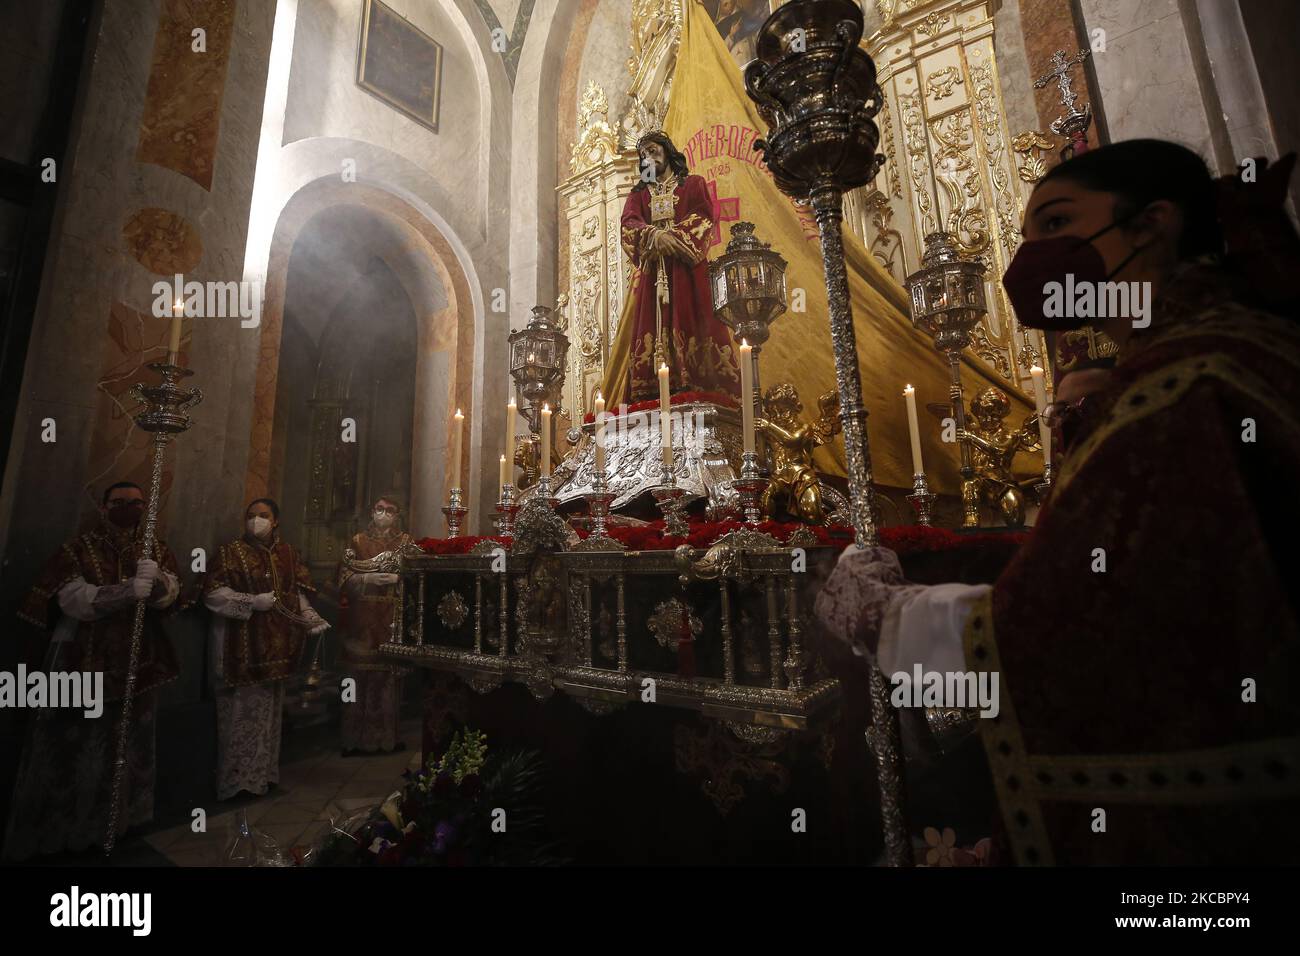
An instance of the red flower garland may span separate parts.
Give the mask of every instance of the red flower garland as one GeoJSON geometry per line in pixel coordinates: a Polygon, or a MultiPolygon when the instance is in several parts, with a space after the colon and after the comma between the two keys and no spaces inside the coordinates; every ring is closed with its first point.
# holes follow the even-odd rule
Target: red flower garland
{"type": "MultiPolygon", "coordinates": [[[[1018,545],[1026,539],[1027,532],[987,534],[959,534],[946,529],[920,526],[896,526],[879,529],[880,544],[903,556],[920,553],[973,550],[994,546],[1018,545]]],[[[616,526],[608,530],[609,536],[631,551],[672,550],[684,543],[698,549],[706,549],[727,533],[750,526],[732,519],[718,522],[691,521],[685,538],[665,534],[663,520],[655,520],[643,526],[616,526]]],[[[853,530],[846,526],[812,526],[789,522],[763,521],[752,527],[785,543],[801,528],[811,531],[821,546],[842,550],[853,543],[853,530]]],[[[509,547],[512,539],[504,536],[465,536],[449,539],[425,538],[415,543],[427,553],[437,555],[455,555],[468,553],[479,541],[490,540],[509,547]]],[[[585,530],[578,530],[578,535],[584,539],[590,534],[585,530]]]]}
{"type": "Polygon", "coordinates": [[[488,540],[497,542],[508,548],[513,540],[507,536],[461,536],[453,538],[423,538],[414,543],[427,554],[440,555],[458,555],[468,553],[474,546],[483,541],[488,540]]]}
{"type": "MultiPolygon", "coordinates": [[[[733,396],[722,393],[702,391],[687,391],[670,396],[670,405],[693,403],[706,403],[734,409],[738,407],[738,400],[733,396]]],[[[659,406],[659,399],[651,399],[631,404],[624,408],[624,413],[632,413],[649,410],[657,410],[659,406]]],[[[589,413],[583,418],[584,423],[594,423],[594,413],[589,413]]],[[[614,414],[613,410],[606,410],[610,414],[614,414]]]]}

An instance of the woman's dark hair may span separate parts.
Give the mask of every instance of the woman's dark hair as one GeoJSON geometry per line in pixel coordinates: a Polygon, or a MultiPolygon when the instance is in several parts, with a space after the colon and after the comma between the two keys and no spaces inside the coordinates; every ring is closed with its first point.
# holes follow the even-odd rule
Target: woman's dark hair
{"type": "Polygon", "coordinates": [[[1115,143],[1081,154],[1051,169],[1039,184],[1055,180],[1067,180],[1092,191],[1111,193],[1119,197],[1115,212],[1117,220],[1138,213],[1149,203],[1164,199],[1177,204],[1185,219],[1178,252],[1181,260],[1208,254],[1222,255],[1224,243],[1216,208],[1216,187],[1204,160],[1194,152],[1175,143],[1152,139],[1136,139],[1115,143]]]}
{"type": "MultiPolygon", "coordinates": [[[[689,174],[689,169],[685,155],[678,151],[668,136],[661,132],[654,132],[643,135],[637,144],[638,160],[640,159],[640,152],[643,146],[651,142],[658,142],[664,149],[668,166],[680,181],[685,179],[689,174]]],[[[632,190],[634,192],[647,189],[649,185],[643,180],[639,180],[632,190]]]]}
{"type": "Polygon", "coordinates": [[[280,513],[278,504],[271,498],[256,498],[249,502],[246,508],[246,512],[255,505],[261,503],[266,504],[271,511],[274,517],[277,521],[280,513]]]}

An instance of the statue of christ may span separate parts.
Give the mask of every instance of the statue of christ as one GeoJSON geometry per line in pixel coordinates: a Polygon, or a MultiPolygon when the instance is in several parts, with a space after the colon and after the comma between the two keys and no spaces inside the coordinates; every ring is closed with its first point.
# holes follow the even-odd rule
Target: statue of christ
{"type": "Polygon", "coordinates": [[[706,254],[717,214],[703,178],[689,173],[685,158],[662,131],[654,131],[643,135],[636,145],[643,175],[626,200],[621,220],[622,246],[637,269],[632,290],[633,312],[626,320],[632,324],[625,395],[630,403],[656,398],[658,394],[657,368],[667,363],[672,392],[696,391],[738,394],[739,374],[728,330],[713,317],[706,254]]]}

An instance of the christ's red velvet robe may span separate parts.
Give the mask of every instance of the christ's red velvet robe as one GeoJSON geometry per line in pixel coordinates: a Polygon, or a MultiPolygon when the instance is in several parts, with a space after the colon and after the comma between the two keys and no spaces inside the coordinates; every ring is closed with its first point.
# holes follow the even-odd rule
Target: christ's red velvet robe
{"type": "MultiPolygon", "coordinates": [[[[717,213],[702,176],[689,175],[675,187],[674,221],[667,228],[696,252],[693,263],[674,257],[668,257],[669,302],[661,306],[671,392],[700,391],[739,394],[739,373],[728,330],[714,318],[706,257],[709,238],[717,213]]],[[[628,196],[621,219],[622,246],[637,269],[632,290],[635,312],[627,321],[633,322],[629,359],[627,399],[630,403],[658,398],[657,367],[655,363],[656,287],[660,259],[649,251],[648,241],[653,229],[650,188],[638,188],[628,196]]]]}

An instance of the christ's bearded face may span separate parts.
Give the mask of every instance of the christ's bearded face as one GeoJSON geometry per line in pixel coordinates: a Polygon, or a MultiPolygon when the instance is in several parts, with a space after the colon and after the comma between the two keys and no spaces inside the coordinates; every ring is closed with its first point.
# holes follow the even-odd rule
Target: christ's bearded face
{"type": "Polygon", "coordinates": [[[667,171],[667,157],[665,147],[660,142],[651,141],[641,148],[639,155],[643,170],[648,163],[653,163],[656,181],[662,179],[667,171]]]}

